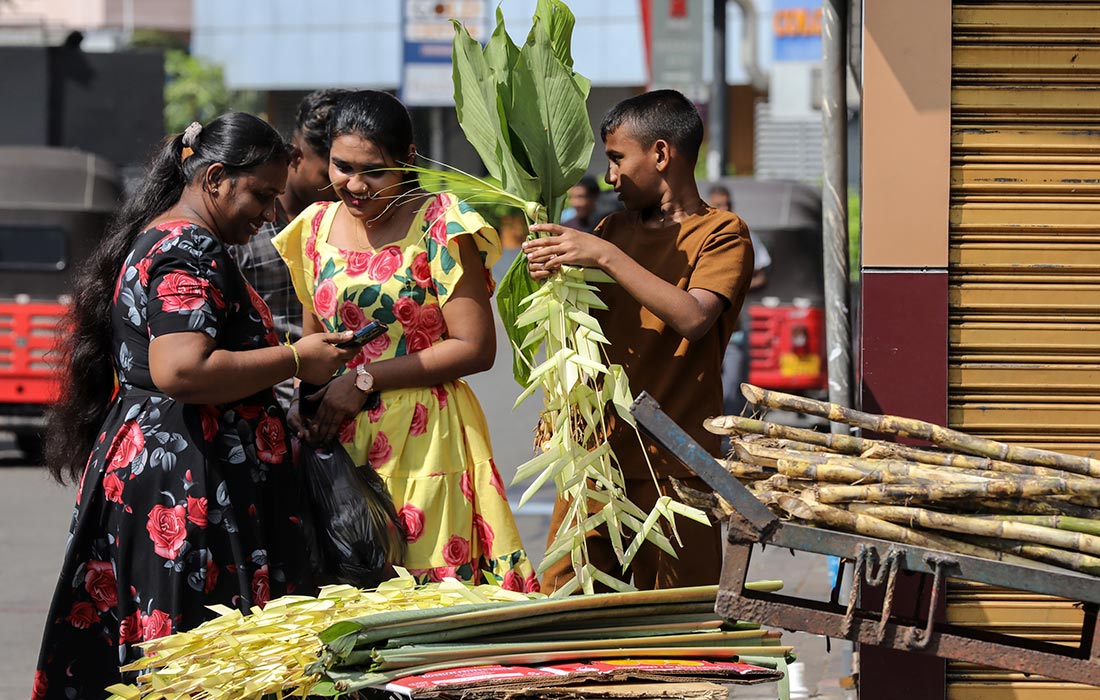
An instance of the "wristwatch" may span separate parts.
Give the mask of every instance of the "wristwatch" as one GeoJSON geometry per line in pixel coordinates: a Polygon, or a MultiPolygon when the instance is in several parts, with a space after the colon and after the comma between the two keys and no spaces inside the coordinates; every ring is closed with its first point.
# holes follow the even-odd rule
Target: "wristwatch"
{"type": "Polygon", "coordinates": [[[365,393],[369,393],[372,391],[374,384],[374,376],[368,371],[364,365],[360,365],[356,367],[356,375],[355,385],[357,388],[365,393]]]}

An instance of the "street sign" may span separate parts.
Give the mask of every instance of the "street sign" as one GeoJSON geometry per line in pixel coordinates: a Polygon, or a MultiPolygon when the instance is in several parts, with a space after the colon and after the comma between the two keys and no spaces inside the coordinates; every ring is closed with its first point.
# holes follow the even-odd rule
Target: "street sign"
{"type": "Polygon", "coordinates": [[[455,19],[464,24],[473,38],[482,43],[487,39],[487,3],[483,0],[403,0],[403,61],[400,97],[407,106],[453,106],[453,84],[451,78],[451,56],[454,31],[450,20],[455,19]]]}
{"type": "Polygon", "coordinates": [[[695,103],[706,103],[709,96],[709,90],[703,76],[704,57],[703,53],[705,0],[642,0],[649,3],[649,29],[650,89],[676,89],[695,103]]]}
{"type": "Polygon", "coordinates": [[[805,62],[820,62],[822,58],[822,8],[820,3],[809,0],[774,0],[772,20],[774,38],[774,60],[778,62],[786,61],[805,62]]]}

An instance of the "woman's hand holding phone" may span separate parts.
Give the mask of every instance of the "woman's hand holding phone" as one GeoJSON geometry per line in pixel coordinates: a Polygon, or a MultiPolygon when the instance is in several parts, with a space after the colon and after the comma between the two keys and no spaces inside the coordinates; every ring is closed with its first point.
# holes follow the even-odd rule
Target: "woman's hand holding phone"
{"type": "Polygon", "coordinates": [[[316,384],[323,384],[338,370],[358,354],[360,346],[341,347],[340,344],[349,341],[353,335],[349,332],[340,333],[316,333],[305,336],[293,345],[299,356],[299,368],[297,376],[304,381],[316,384]]]}
{"type": "Polygon", "coordinates": [[[371,341],[387,332],[388,327],[377,320],[373,321],[354,332],[353,336],[346,341],[336,344],[340,348],[359,348],[371,341]]]}

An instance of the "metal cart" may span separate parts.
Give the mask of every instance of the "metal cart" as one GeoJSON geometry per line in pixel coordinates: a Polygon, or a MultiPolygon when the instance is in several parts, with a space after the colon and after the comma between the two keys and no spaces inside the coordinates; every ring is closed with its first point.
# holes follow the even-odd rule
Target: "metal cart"
{"type": "Polygon", "coordinates": [[[745,619],[789,630],[795,630],[1013,670],[1100,687],[1100,625],[1097,614],[1100,603],[1100,578],[1039,565],[1029,567],[934,550],[782,521],[665,414],[651,397],[642,393],[630,409],[641,427],[700,477],[733,507],[715,612],[727,620],[745,619]],[[936,620],[935,611],[943,599],[947,577],[1078,600],[1085,611],[1078,647],[1034,640],[936,620]],[[754,543],[841,557],[842,565],[828,603],[781,594],[747,591],[744,587],[754,543]],[[893,610],[894,588],[900,571],[933,575],[928,611],[905,615],[893,610]],[[840,602],[840,583],[844,565],[854,565],[853,582],[864,581],[873,587],[885,587],[881,608],[863,607],[854,592],[860,587],[854,584],[845,605],[840,602]]]}

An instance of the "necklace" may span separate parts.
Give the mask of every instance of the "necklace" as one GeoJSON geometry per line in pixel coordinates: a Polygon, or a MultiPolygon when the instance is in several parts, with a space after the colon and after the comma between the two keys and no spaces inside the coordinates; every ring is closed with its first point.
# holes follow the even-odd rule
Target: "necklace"
{"type": "Polygon", "coordinates": [[[407,198],[391,206],[381,215],[368,221],[362,221],[348,215],[350,225],[354,230],[354,239],[368,251],[375,251],[393,244],[405,238],[412,223],[413,214],[420,208],[413,198],[407,198]],[[372,231],[377,238],[377,242],[372,241],[372,231]]]}

